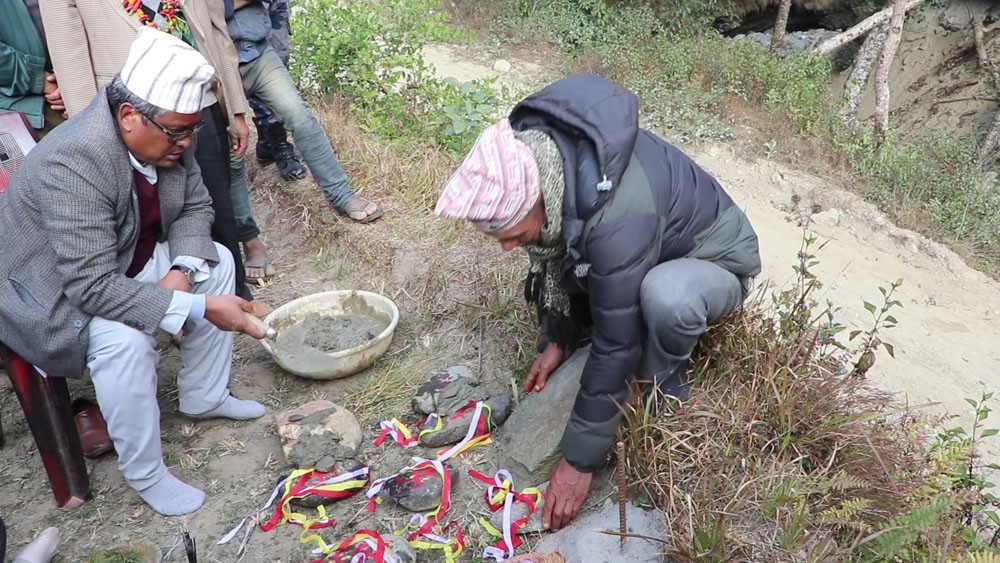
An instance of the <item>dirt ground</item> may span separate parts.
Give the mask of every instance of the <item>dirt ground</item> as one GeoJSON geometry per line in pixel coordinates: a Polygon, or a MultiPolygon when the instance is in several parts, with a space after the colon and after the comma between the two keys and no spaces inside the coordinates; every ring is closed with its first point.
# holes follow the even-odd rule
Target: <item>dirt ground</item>
{"type": "MultiPolygon", "coordinates": [[[[56,561],[80,561],[93,547],[107,547],[143,537],[165,548],[165,561],[185,561],[179,533],[185,527],[198,541],[200,561],[236,562],[236,545],[216,546],[215,542],[246,514],[262,503],[284,469],[272,415],[307,401],[323,397],[356,410],[365,430],[364,459],[384,475],[405,465],[411,452],[390,444],[377,449],[370,443],[380,417],[408,402],[408,394],[432,370],[463,362],[480,371],[486,384],[503,388],[533,358],[528,325],[522,342],[491,340],[490,322],[527,320],[516,282],[525,273],[522,253],[504,254],[469,231],[431,221],[391,189],[368,177],[359,187],[361,194],[377,196],[387,216],[370,226],[348,225],[321,208],[318,190],[307,180],[288,186],[277,179],[272,169],[254,172],[254,207],[279,275],[256,292],[258,297],[276,306],[300,296],[329,289],[357,288],[380,292],[395,300],[403,316],[390,350],[371,370],[342,380],[318,383],[281,372],[259,344],[244,336],[237,337],[232,389],[238,396],[261,400],[271,411],[264,419],[246,423],[216,421],[190,422],[177,415],[173,376],[178,366],[178,353],[164,341],[160,391],[165,453],[170,469],[208,492],[206,506],[190,516],[166,519],[152,513],[122,481],[113,454],[88,462],[95,500],[72,512],[56,509],[32,439],[5,378],[0,379],[0,413],[9,443],[0,455],[0,512],[7,522],[12,553],[44,526],[59,525],[65,542],[56,561]],[[467,307],[490,307],[481,325],[467,322],[467,307]],[[469,259],[501,264],[485,273],[469,266],[469,259]]],[[[896,349],[896,360],[882,354],[868,376],[879,386],[899,392],[900,401],[962,415],[961,422],[971,421],[965,399],[1000,386],[1000,285],[965,265],[955,254],[940,245],[891,225],[874,208],[825,180],[759,157],[739,142],[684,148],[720,180],[748,213],[760,237],[765,270],[759,281],[779,286],[791,280],[805,221],[824,243],[816,270],[830,299],[841,307],[840,322],[865,329],[868,317],[861,300],[879,301],[878,287],[902,277],[898,296],[905,308],[895,312],[900,325],[883,335],[896,349]]],[[[322,534],[331,543],[366,525],[385,531],[400,527],[408,515],[384,506],[369,516],[360,497],[340,503],[334,511],[340,524],[322,534]]],[[[311,559],[295,527],[287,526],[252,537],[247,562],[297,562],[311,559]]],[[[490,60],[471,60],[458,50],[438,46],[427,52],[442,73],[468,78],[497,74],[490,60]]],[[[485,512],[479,485],[460,479],[454,510],[474,546],[485,538],[474,517],[485,512]]],[[[483,446],[458,459],[458,468],[494,471],[492,446],[483,446]]],[[[546,73],[542,65],[520,64],[509,54],[513,67],[504,80],[534,83],[546,73]]],[[[335,138],[340,124],[323,112],[323,123],[335,138]]],[[[94,396],[86,382],[72,385],[74,395],[94,396]]],[[[1000,461],[1000,448],[995,443],[986,450],[991,460],[1000,461]]],[[[609,495],[604,485],[591,498],[596,503],[609,495]]],[[[352,154],[344,155],[345,166],[352,171],[352,154]]],[[[479,551],[471,547],[463,561],[479,551]]],[[[424,560],[442,560],[437,553],[424,560]]]]}

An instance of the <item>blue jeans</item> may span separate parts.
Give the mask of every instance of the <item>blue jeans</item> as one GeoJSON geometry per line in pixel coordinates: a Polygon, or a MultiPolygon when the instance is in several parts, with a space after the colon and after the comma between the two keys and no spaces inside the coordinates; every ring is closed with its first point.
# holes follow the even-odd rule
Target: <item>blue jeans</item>
{"type": "MultiPolygon", "coordinates": [[[[303,99],[286,68],[272,48],[268,47],[258,59],[239,66],[246,95],[256,97],[271,109],[291,133],[295,143],[315,181],[323,190],[325,198],[337,209],[342,209],[348,200],[356,196],[349,184],[346,174],[338,161],[330,142],[316,117],[303,99]]],[[[234,190],[234,200],[239,197],[246,200],[246,208],[249,209],[248,194],[245,190],[234,190]]],[[[235,206],[242,207],[242,202],[235,206]]]]}
{"type": "Polygon", "coordinates": [[[281,123],[281,120],[275,115],[273,111],[257,98],[251,96],[248,100],[250,106],[254,113],[255,122],[258,127],[266,127],[274,124],[281,123]]]}
{"type": "Polygon", "coordinates": [[[237,227],[236,231],[239,242],[244,243],[258,237],[261,232],[253,217],[249,196],[249,187],[247,182],[246,165],[246,154],[238,157],[231,153],[231,188],[233,213],[236,219],[237,227]]]}

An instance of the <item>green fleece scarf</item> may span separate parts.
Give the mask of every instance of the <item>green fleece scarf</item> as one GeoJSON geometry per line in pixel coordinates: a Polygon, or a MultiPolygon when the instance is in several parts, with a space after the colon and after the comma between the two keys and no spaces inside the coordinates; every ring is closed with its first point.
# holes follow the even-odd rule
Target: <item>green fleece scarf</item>
{"type": "Polygon", "coordinates": [[[547,221],[541,232],[541,239],[538,244],[526,247],[531,262],[525,289],[526,300],[536,306],[542,331],[548,338],[566,348],[572,345],[580,329],[572,319],[572,301],[561,283],[562,265],[567,250],[562,235],[562,211],[565,186],[562,156],[555,142],[545,133],[535,130],[515,132],[515,136],[533,150],[539,170],[540,189],[547,221]]]}

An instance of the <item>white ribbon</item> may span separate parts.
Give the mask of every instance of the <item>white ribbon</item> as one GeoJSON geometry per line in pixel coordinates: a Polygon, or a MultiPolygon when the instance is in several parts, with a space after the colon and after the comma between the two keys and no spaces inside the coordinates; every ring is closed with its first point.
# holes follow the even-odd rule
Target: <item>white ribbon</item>
{"type": "MultiPolygon", "coordinates": [[[[231,531],[226,534],[218,541],[216,545],[222,545],[226,544],[232,540],[242,528],[248,520],[271,507],[278,496],[281,490],[288,480],[290,476],[286,476],[277,484],[266,503],[254,512],[242,519],[231,531]]],[[[249,531],[244,539],[244,545],[250,533],[249,531]]]]}
{"type": "Polygon", "coordinates": [[[512,530],[512,508],[515,497],[513,493],[515,490],[513,477],[507,470],[501,469],[494,476],[495,485],[488,486],[488,498],[491,499],[497,490],[502,490],[503,477],[509,480],[511,484],[510,490],[506,491],[503,509],[502,530],[504,543],[506,547],[506,551],[494,546],[488,546],[484,548],[482,558],[489,559],[499,562],[515,555],[515,548],[513,543],[512,530]]]}

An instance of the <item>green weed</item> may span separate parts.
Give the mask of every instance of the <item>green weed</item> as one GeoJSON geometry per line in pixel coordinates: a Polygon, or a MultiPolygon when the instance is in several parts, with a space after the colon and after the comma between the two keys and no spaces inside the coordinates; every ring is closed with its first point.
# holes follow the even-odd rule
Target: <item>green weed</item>
{"type": "Polygon", "coordinates": [[[448,14],[438,9],[438,2],[427,0],[389,0],[382,2],[304,0],[292,23],[295,29],[291,49],[292,68],[301,88],[320,94],[338,93],[349,99],[365,130],[381,138],[401,143],[442,149],[456,157],[468,149],[481,129],[498,118],[514,95],[491,79],[466,83],[438,78],[422,56],[422,48],[430,41],[454,41],[462,39],[462,34],[446,25],[448,14]]]}

